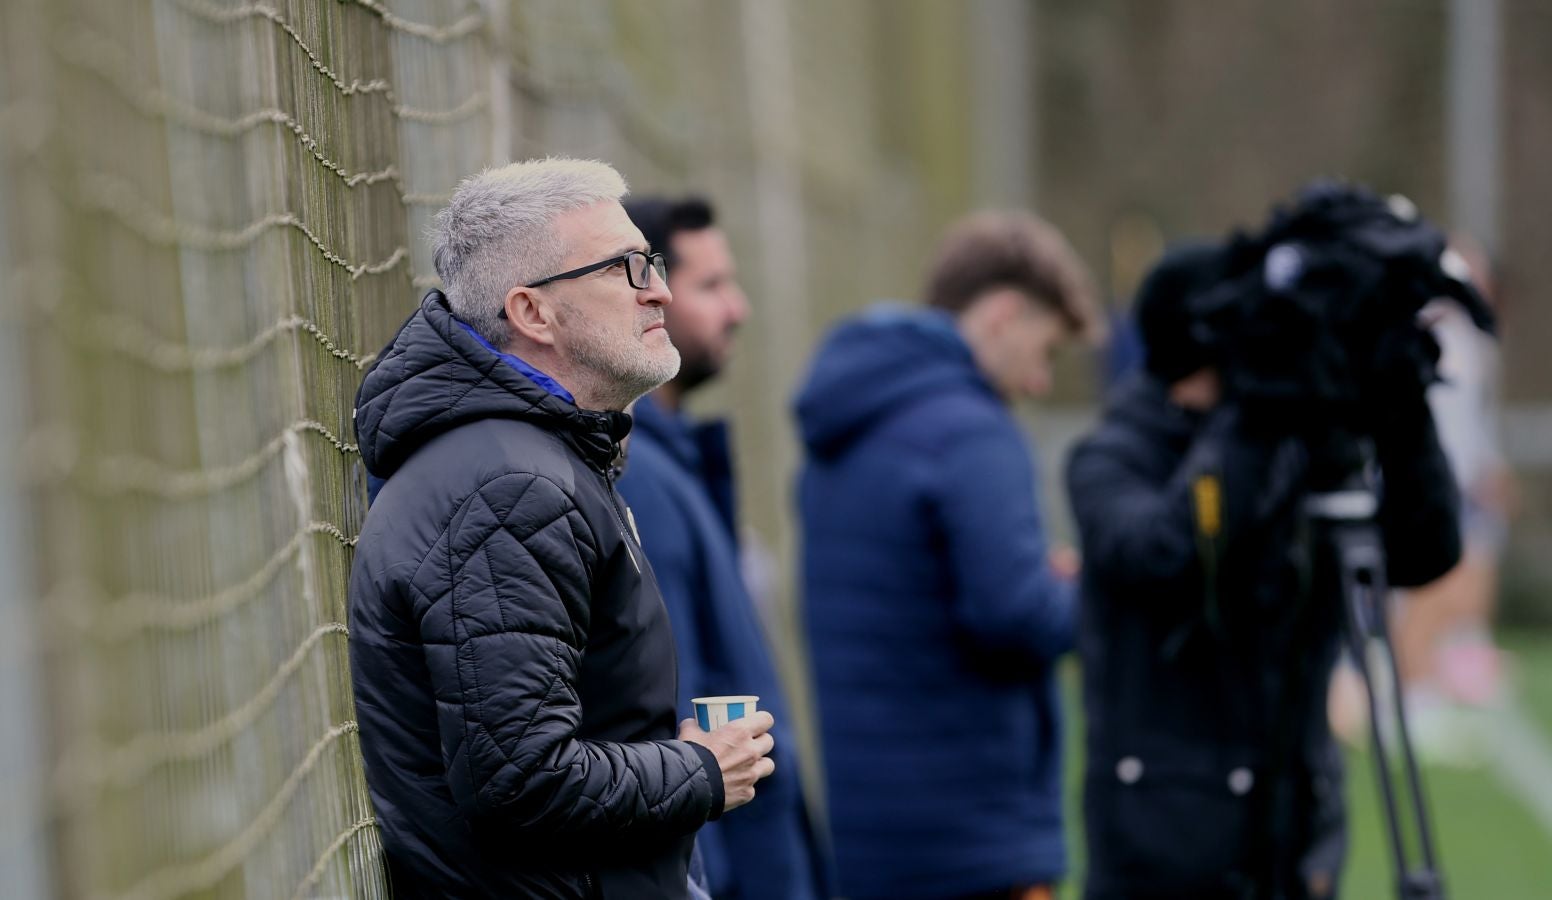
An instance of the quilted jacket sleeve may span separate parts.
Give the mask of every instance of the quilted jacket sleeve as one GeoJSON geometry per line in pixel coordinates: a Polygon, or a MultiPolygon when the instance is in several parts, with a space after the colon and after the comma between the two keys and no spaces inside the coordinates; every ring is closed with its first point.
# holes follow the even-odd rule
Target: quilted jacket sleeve
{"type": "Polygon", "coordinates": [[[585,642],[591,571],[598,558],[592,535],[572,500],[553,481],[530,474],[507,474],[486,483],[459,508],[442,539],[422,566],[418,584],[439,585],[443,595],[423,597],[422,633],[428,667],[436,698],[443,759],[451,792],[465,815],[558,836],[588,836],[623,833],[687,834],[702,825],[713,812],[714,789],[702,758],[689,744],[675,740],[632,743],[589,741],[576,737],[582,714],[577,685],[578,667],[585,642]]]}

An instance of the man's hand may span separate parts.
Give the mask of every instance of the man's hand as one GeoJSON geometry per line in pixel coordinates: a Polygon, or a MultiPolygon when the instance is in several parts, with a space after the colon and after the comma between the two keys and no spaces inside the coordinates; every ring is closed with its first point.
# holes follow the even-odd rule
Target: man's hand
{"type": "Polygon", "coordinates": [[[680,740],[697,743],[711,750],[721,768],[725,796],[723,813],[750,802],[755,796],[755,783],[774,772],[774,763],[767,755],[773,747],[774,738],[768,733],[775,721],[769,712],[759,711],[752,715],[731,722],[708,733],[702,730],[693,718],[681,722],[678,736],[680,740]]]}
{"type": "Polygon", "coordinates": [[[1081,573],[1082,567],[1081,557],[1077,550],[1071,545],[1066,543],[1056,543],[1049,548],[1047,560],[1050,568],[1057,577],[1064,581],[1075,581],[1081,573]]]}

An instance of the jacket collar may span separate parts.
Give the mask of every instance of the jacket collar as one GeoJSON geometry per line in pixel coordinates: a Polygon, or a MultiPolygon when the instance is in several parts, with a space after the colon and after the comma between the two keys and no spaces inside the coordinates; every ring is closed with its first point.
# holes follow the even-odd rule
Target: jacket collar
{"type": "Polygon", "coordinates": [[[683,414],[667,410],[650,394],[639,399],[633,408],[635,440],[646,440],[661,448],[673,461],[704,487],[732,535],[736,533],[736,496],[732,464],[730,431],[726,422],[720,419],[696,423],[683,414]]]}
{"type": "Polygon", "coordinates": [[[633,430],[639,440],[644,435],[659,445],[681,465],[689,469],[699,469],[701,462],[701,452],[695,437],[695,426],[684,414],[666,409],[651,393],[637,400],[632,408],[633,430]]]}
{"type": "Polygon", "coordinates": [[[573,394],[553,378],[514,354],[504,352],[497,349],[466,322],[458,319],[458,324],[483,347],[548,392],[574,405],[576,401],[573,394]]]}

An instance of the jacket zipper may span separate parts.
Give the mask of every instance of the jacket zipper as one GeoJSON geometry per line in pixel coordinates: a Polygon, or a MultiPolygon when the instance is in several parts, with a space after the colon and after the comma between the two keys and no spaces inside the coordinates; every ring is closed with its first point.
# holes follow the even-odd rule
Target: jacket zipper
{"type": "MultiPolygon", "coordinates": [[[[632,545],[634,532],[621,509],[621,502],[615,487],[615,467],[611,464],[604,472],[611,500],[611,504],[621,528],[623,540],[634,567],[639,575],[643,572],[632,545]]],[[[619,454],[618,444],[616,446],[616,459],[619,454]]]]}

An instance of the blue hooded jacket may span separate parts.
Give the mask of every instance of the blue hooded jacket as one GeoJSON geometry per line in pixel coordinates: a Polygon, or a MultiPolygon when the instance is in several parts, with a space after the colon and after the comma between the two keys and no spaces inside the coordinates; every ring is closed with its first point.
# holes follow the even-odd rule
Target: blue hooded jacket
{"type": "Polygon", "coordinates": [[[826,896],[821,858],[803,798],[789,716],[775,668],[741,572],[735,532],[734,494],[727,430],[721,422],[697,425],[663,409],[649,395],[636,402],[627,469],[617,485],[630,507],[669,612],[679,664],[679,704],[683,716],[691,714],[690,697],[745,694],[759,695],[759,708],[772,712],[775,773],[758,783],[755,801],[702,828],[696,842],[705,862],[711,895],[721,900],[815,900],[826,896]]]}
{"type": "Polygon", "coordinates": [[[1052,662],[1073,645],[1073,589],[1049,571],[1029,447],[1006,405],[979,371],[952,318],[938,311],[882,304],[836,327],[821,347],[795,405],[807,457],[799,479],[805,620],[817,694],[839,893],[852,898],[942,898],[1055,881],[1064,873],[1059,719],[1052,662]]]}

